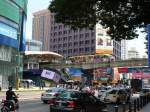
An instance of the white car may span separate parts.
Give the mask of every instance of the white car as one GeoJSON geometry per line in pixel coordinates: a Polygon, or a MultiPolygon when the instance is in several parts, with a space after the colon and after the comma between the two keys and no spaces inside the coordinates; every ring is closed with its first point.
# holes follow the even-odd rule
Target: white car
{"type": "Polygon", "coordinates": [[[99,87],[98,93],[99,91],[98,96],[99,97],[100,97],[104,94],[106,94],[104,93],[112,88],[110,87],[99,87]]]}
{"type": "Polygon", "coordinates": [[[114,88],[112,89],[105,93],[106,94],[101,96],[104,97],[104,101],[109,102],[115,103],[128,102],[130,99],[130,94],[124,89],[118,88],[114,88]]]}
{"type": "Polygon", "coordinates": [[[60,93],[66,90],[63,88],[57,87],[53,87],[47,90],[43,93],[41,95],[41,99],[43,102],[44,103],[52,102],[59,94],[60,93]]]}

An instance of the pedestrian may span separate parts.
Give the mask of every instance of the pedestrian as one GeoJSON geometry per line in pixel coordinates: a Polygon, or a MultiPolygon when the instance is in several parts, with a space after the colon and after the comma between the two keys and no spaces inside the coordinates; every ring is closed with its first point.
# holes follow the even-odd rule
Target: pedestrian
{"type": "Polygon", "coordinates": [[[97,97],[98,97],[98,89],[96,87],[94,91],[94,96],[97,97]]]}

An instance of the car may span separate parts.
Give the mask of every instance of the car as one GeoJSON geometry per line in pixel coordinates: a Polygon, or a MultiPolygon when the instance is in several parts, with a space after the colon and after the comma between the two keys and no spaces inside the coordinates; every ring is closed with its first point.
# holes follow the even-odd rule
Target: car
{"type": "Polygon", "coordinates": [[[43,103],[48,103],[54,100],[61,92],[65,91],[65,89],[60,87],[52,87],[50,88],[41,94],[41,101],[43,101],[43,103]]]}
{"type": "Polygon", "coordinates": [[[114,88],[110,90],[105,93],[104,100],[105,102],[118,103],[129,102],[130,98],[130,94],[125,90],[127,89],[121,88],[114,88]]]}
{"type": "Polygon", "coordinates": [[[107,87],[103,86],[101,87],[99,87],[98,90],[98,97],[101,97],[103,94],[104,93],[108,90],[112,88],[111,87],[107,87]]]}
{"type": "Polygon", "coordinates": [[[78,91],[65,91],[63,92],[56,98],[54,102],[50,104],[50,112],[100,112],[104,109],[106,108],[106,104],[105,103],[101,101],[90,93],[78,91]]]}

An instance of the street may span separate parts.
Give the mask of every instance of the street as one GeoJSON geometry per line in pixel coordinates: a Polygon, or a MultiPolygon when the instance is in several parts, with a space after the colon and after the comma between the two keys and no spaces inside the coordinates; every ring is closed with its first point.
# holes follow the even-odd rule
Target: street
{"type": "MultiPolygon", "coordinates": [[[[43,102],[41,102],[40,98],[42,91],[27,91],[29,92],[25,91],[27,92],[16,92],[16,94],[19,94],[19,98],[20,108],[17,112],[49,112],[49,105],[47,104],[43,104],[43,102]]],[[[108,110],[110,111],[114,111],[114,105],[110,104],[112,105],[108,104],[108,110]]],[[[5,99],[5,92],[4,92],[0,94],[0,99],[5,99]]]]}
{"type": "MultiPolygon", "coordinates": [[[[20,108],[17,112],[49,112],[49,106],[48,104],[44,104],[40,99],[40,98],[42,91],[27,91],[29,92],[25,91],[27,92],[18,92],[15,94],[19,94],[19,98],[20,108]]],[[[115,104],[107,104],[107,108],[108,112],[115,112],[115,107],[114,109],[115,104]]],[[[5,92],[1,92],[3,93],[0,93],[0,100],[5,99],[5,92]]],[[[118,110],[119,108],[119,112],[120,112],[124,111],[121,109],[123,109],[121,104],[120,103],[118,110]]],[[[127,109],[128,105],[126,105],[126,107],[127,109]]]]}
{"type": "MultiPolygon", "coordinates": [[[[43,102],[41,102],[40,97],[40,96],[42,92],[43,91],[30,91],[26,92],[18,92],[15,94],[19,94],[19,98],[20,108],[18,111],[19,112],[49,112],[49,108],[48,104],[43,104],[43,102]]],[[[0,94],[0,99],[2,99],[0,100],[5,99],[5,92],[4,92],[0,94]]]]}
{"type": "Polygon", "coordinates": [[[41,99],[36,99],[38,100],[32,100],[20,101],[20,110],[19,108],[18,112],[49,112],[49,105],[48,104],[44,104],[39,100],[41,99]]]}

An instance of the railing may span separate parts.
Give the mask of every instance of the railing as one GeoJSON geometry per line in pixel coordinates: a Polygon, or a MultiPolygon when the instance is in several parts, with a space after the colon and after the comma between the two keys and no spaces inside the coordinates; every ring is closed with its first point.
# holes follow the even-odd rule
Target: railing
{"type": "Polygon", "coordinates": [[[84,63],[86,62],[82,63],[74,64],[75,63],[67,64],[63,63],[57,64],[43,64],[39,67],[47,67],[56,68],[60,69],[58,68],[73,67],[81,67],[87,69],[99,67],[123,67],[128,66],[126,67],[141,66],[148,66],[147,61],[147,59],[134,59],[130,60],[126,60],[116,61],[106,62],[92,63],[84,63]]]}
{"type": "MultiPolygon", "coordinates": [[[[140,96],[140,97],[130,101],[130,102],[126,104],[126,103],[121,104],[123,105],[115,105],[113,110],[115,111],[111,111],[112,112],[139,112],[142,108],[143,110],[144,106],[146,106],[149,102],[150,104],[150,96],[148,95],[144,95],[140,96]]],[[[105,109],[105,110],[102,111],[104,112],[110,112],[109,110],[105,109]]]]}

